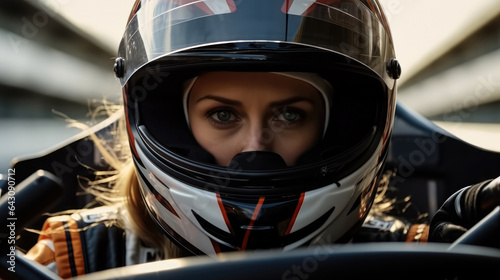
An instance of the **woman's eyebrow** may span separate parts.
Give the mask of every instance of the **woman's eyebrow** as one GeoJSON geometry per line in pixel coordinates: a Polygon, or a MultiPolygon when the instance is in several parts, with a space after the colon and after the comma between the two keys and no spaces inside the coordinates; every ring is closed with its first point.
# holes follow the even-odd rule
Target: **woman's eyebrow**
{"type": "Polygon", "coordinates": [[[210,95],[206,95],[198,99],[195,103],[199,103],[200,101],[207,100],[213,100],[229,105],[234,105],[241,106],[241,102],[236,100],[230,99],[229,99],[222,97],[210,95]]]}
{"type": "Polygon", "coordinates": [[[277,107],[290,104],[304,101],[313,104],[311,105],[315,105],[316,104],[313,99],[306,97],[294,97],[286,99],[278,101],[276,101],[269,104],[274,107],[278,106],[277,107]]]}
{"type": "MultiPolygon", "coordinates": [[[[304,101],[309,103],[313,105],[315,105],[315,103],[313,99],[306,97],[292,97],[287,99],[276,101],[270,103],[270,106],[275,107],[277,107],[304,101]]],[[[242,104],[240,101],[212,95],[207,95],[198,99],[195,103],[198,103],[204,100],[214,100],[228,105],[241,106],[242,104]]]]}

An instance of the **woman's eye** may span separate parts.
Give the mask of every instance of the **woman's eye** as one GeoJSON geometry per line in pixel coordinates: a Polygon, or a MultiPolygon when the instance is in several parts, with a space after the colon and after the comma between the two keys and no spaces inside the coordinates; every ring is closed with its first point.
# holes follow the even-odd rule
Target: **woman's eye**
{"type": "Polygon", "coordinates": [[[299,117],[299,115],[295,112],[291,112],[287,111],[282,114],[282,115],[285,120],[289,122],[292,122],[298,119],[299,117]]]}
{"type": "Polygon", "coordinates": [[[210,118],[215,121],[220,122],[228,122],[236,120],[236,118],[232,112],[228,110],[218,110],[220,111],[212,112],[209,116],[210,118]]]}
{"type": "Polygon", "coordinates": [[[288,123],[293,123],[299,121],[301,118],[301,114],[298,112],[297,111],[285,108],[284,108],[277,114],[276,119],[276,120],[281,121],[288,123]]]}

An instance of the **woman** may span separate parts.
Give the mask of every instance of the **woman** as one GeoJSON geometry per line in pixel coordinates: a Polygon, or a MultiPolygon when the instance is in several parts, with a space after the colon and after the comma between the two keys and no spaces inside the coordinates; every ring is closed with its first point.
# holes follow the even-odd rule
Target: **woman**
{"type": "Polygon", "coordinates": [[[116,181],[108,197],[98,196],[109,205],[77,212],[69,216],[56,216],[47,220],[38,244],[26,255],[57,270],[63,278],[113,267],[192,254],[216,255],[225,251],[279,248],[285,250],[317,244],[349,241],[365,219],[374,201],[377,187],[381,179],[394,117],[396,81],[400,73],[386,19],[377,1],[358,1],[208,0],[204,1],[156,0],[135,2],[115,63],[115,72],[122,85],[124,100],[125,126],[131,153],[121,162],[104,152],[109,164],[117,169],[116,181]]]}
{"type": "Polygon", "coordinates": [[[234,156],[243,152],[272,152],[279,155],[284,160],[282,167],[295,165],[301,155],[316,145],[322,136],[326,122],[325,111],[329,111],[329,96],[332,92],[327,83],[320,78],[311,74],[301,73],[286,74],[259,72],[252,73],[242,72],[209,72],[198,77],[187,98],[187,106],[184,111],[188,114],[187,120],[193,135],[202,148],[214,156],[216,165],[229,166],[234,156]],[[304,82],[308,77],[310,81],[304,82]]]}

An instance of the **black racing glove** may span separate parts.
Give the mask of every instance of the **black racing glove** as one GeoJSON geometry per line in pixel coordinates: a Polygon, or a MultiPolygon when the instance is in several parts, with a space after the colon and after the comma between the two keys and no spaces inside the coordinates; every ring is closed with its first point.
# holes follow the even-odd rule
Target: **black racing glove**
{"type": "Polygon", "coordinates": [[[500,205],[500,177],[495,179],[482,182],[462,189],[453,194],[442,206],[436,213],[432,219],[430,226],[429,242],[441,242],[452,243],[468,230],[493,210],[496,206],[500,205]]]}

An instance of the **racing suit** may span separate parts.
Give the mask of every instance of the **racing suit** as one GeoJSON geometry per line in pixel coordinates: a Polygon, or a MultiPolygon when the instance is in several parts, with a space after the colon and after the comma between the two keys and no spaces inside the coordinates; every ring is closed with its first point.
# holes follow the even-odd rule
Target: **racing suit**
{"type": "Polygon", "coordinates": [[[86,210],[70,215],[53,216],[47,219],[43,225],[42,232],[36,245],[27,252],[26,257],[47,267],[64,278],[68,278],[97,271],[153,261],[161,259],[161,254],[155,250],[146,246],[131,230],[124,230],[114,223],[122,214],[117,207],[104,206],[86,210]]]}

